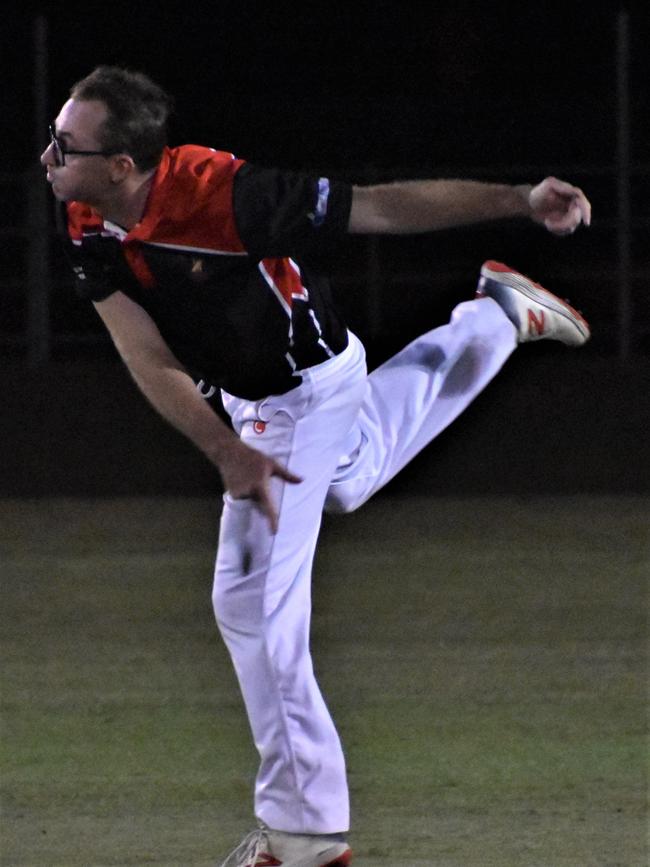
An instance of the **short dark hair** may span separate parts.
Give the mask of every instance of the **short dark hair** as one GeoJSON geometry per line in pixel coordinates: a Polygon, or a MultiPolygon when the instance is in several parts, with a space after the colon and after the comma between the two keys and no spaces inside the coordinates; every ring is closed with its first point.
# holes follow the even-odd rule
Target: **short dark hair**
{"type": "Polygon", "coordinates": [[[143,73],[114,66],[100,65],[88,75],[73,85],[69,93],[73,99],[102,101],[107,107],[108,117],[99,130],[100,146],[107,151],[129,153],[139,170],[146,171],[157,166],[167,141],[167,121],[173,107],[172,98],[158,85],[143,73]]]}

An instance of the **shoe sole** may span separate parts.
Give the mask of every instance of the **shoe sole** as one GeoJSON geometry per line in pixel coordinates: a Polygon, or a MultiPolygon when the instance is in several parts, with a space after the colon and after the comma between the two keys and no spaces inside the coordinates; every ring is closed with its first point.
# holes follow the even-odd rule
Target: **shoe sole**
{"type": "MultiPolygon", "coordinates": [[[[349,867],[352,860],[352,849],[347,849],[346,851],[338,855],[332,860],[318,865],[318,867],[349,867]]],[[[286,863],[288,867],[289,864],[299,867],[303,865],[315,865],[314,856],[296,859],[289,862],[281,862],[266,853],[260,853],[260,857],[268,858],[268,861],[263,863],[274,864],[281,864],[286,863]]]]}
{"type": "Polygon", "coordinates": [[[493,261],[488,261],[481,267],[481,278],[478,289],[478,293],[490,296],[493,292],[484,290],[484,281],[505,285],[514,290],[519,292],[530,300],[543,307],[552,311],[560,316],[577,331],[577,339],[572,341],[572,345],[581,345],[589,339],[591,333],[589,324],[580,313],[567,303],[543,287],[511,268],[501,263],[493,261]]]}
{"type": "Polygon", "coordinates": [[[352,852],[350,848],[348,850],[339,855],[336,856],[334,860],[326,862],[325,864],[320,865],[320,867],[347,867],[351,864],[352,858],[352,852]]]}
{"type": "Polygon", "coordinates": [[[321,867],[347,867],[351,864],[352,858],[352,850],[348,850],[340,856],[339,856],[333,861],[329,862],[321,867]]]}

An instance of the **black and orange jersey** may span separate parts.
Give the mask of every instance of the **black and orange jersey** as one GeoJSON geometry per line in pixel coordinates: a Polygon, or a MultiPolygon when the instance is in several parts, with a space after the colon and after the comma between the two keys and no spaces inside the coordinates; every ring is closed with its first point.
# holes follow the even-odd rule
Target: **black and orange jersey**
{"type": "Polygon", "coordinates": [[[301,382],[299,371],[340,353],[347,343],[347,330],[333,303],[328,277],[322,265],[324,251],[347,231],[352,192],[349,184],[287,171],[262,168],[205,147],[190,145],[165,150],[156,173],[142,220],[129,232],[103,219],[101,215],[82,202],[67,203],[68,241],[77,291],[84,298],[100,301],[119,289],[147,310],[171,349],[192,375],[249,400],[287,391],[301,382]]]}

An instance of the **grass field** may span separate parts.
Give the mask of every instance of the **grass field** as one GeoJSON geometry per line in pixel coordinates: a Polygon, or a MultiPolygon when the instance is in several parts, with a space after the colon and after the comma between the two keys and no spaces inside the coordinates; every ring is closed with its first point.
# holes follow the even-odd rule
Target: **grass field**
{"type": "MultiPolygon", "coordinates": [[[[647,645],[650,502],[637,498],[432,499],[383,496],[351,516],[326,519],[316,570],[313,643],[319,676],[346,746],[353,799],[355,865],[370,867],[647,867],[647,645]]],[[[208,500],[0,501],[0,568],[2,576],[2,790],[1,865],[52,867],[152,865],[159,867],[214,867],[251,827],[250,798],[256,762],[233,675],[210,609],[211,573],[219,505],[208,500]]]]}

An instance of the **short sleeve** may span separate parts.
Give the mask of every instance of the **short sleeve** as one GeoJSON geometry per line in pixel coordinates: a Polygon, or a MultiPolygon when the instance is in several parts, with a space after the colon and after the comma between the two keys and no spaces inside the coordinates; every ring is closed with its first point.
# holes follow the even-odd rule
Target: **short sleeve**
{"type": "Polygon", "coordinates": [[[352,187],[347,183],[285,170],[261,168],[245,162],[235,174],[233,190],[233,209],[239,235],[248,252],[261,258],[268,257],[295,256],[319,251],[347,233],[352,197],[352,187]]]}
{"type": "Polygon", "coordinates": [[[71,203],[58,214],[57,225],[67,260],[71,268],[75,292],[82,300],[101,301],[124,287],[125,281],[132,282],[132,278],[125,264],[119,239],[102,237],[100,223],[86,206],[80,206],[76,203],[71,203]]]}

